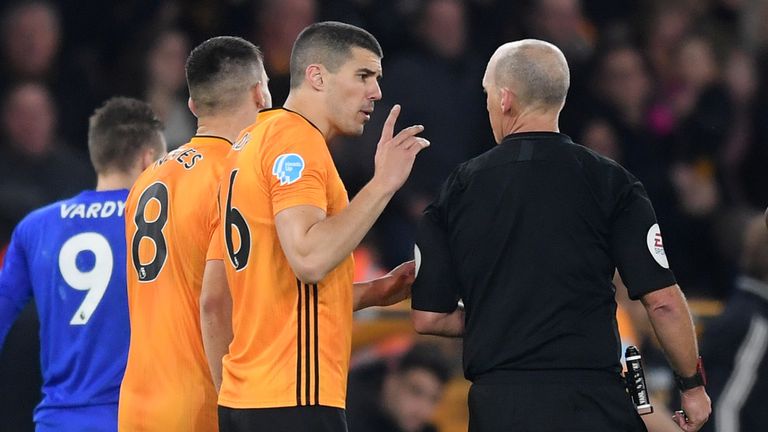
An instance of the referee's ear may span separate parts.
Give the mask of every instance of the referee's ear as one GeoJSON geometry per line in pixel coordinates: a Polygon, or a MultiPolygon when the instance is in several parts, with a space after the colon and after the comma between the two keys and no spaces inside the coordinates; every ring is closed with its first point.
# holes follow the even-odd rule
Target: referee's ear
{"type": "Polygon", "coordinates": [[[514,112],[518,111],[518,107],[516,107],[517,98],[515,94],[509,88],[505,87],[499,88],[500,96],[500,105],[502,114],[506,114],[510,112],[514,112]]]}

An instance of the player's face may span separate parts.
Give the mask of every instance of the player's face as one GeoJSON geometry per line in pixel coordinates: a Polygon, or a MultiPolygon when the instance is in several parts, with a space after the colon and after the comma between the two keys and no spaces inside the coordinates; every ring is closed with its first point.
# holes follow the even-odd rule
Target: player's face
{"type": "Polygon", "coordinates": [[[344,135],[361,135],[365,124],[369,121],[374,108],[374,103],[381,99],[382,95],[378,80],[382,76],[381,59],[373,52],[353,46],[350,57],[335,73],[327,74],[327,103],[328,115],[335,134],[344,135]]]}
{"type": "Polygon", "coordinates": [[[486,95],[487,103],[487,109],[491,126],[496,143],[500,143],[503,136],[501,129],[502,117],[502,113],[499,89],[492,83],[492,79],[489,72],[491,66],[489,63],[489,67],[486,70],[483,80],[483,88],[486,95]]]}

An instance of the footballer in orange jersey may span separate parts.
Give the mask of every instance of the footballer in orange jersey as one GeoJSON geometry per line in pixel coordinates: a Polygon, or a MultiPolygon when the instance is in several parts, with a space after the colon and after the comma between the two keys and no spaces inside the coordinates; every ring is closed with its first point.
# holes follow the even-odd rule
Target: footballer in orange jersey
{"type": "Polygon", "coordinates": [[[207,253],[218,216],[216,197],[225,159],[239,131],[252,122],[259,110],[271,103],[261,53],[254,45],[240,38],[218,36],[203,43],[192,51],[186,65],[190,97],[190,108],[198,118],[198,135],[151,166],[140,176],[130,193],[126,206],[126,231],[128,251],[127,274],[131,337],[126,373],[122,383],[119,406],[119,429],[127,431],[217,431],[216,395],[203,346],[199,317],[199,300],[207,253]]]}
{"type": "Polygon", "coordinates": [[[244,130],[234,147],[220,188],[220,232],[226,277],[231,293],[233,338],[223,362],[223,376],[219,399],[219,418],[221,431],[252,431],[268,423],[270,431],[346,431],[344,412],[353,309],[396,301],[408,294],[414,264],[403,265],[384,278],[353,286],[352,252],[409,174],[417,153],[430,143],[415,136],[424,128],[413,125],[394,136],[394,125],[401,107],[394,107],[385,124],[376,154],[374,177],[350,203],[326,143],[338,135],[360,135],[381,93],[377,80],[381,77],[381,49],[375,38],[363,29],[334,21],[312,24],[299,35],[291,54],[291,91],[283,108],[260,113],[256,124],[244,130]]]}

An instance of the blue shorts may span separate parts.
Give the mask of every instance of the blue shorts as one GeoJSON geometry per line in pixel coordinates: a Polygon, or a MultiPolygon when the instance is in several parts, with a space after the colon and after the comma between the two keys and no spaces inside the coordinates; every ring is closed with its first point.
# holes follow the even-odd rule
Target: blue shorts
{"type": "Polygon", "coordinates": [[[117,426],[118,404],[108,404],[83,407],[59,408],[45,408],[36,411],[34,418],[36,426],[36,432],[117,432],[117,426]]]}

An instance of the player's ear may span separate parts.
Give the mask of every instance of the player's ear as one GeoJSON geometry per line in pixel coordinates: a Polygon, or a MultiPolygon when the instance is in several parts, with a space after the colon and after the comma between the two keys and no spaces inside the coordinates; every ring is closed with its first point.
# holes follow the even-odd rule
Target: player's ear
{"type": "Polygon", "coordinates": [[[323,76],[326,72],[325,68],[321,65],[317,64],[310,64],[305,71],[305,79],[309,84],[313,88],[318,91],[322,91],[324,87],[323,76]]]}
{"type": "Polygon", "coordinates": [[[148,167],[167,153],[167,145],[164,136],[161,134],[159,134],[159,141],[158,145],[154,146],[146,146],[141,153],[138,161],[140,172],[144,171],[148,167]]]}
{"type": "Polygon", "coordinates": [[[252,100],[258,109],[261,110],[268,107],[268,103],[263,87],[265,86],[264,82],[260,81],[250,88],[252,100]]]}
{"type": "Polygon", "coordinates": [[[198,117],[196,107],[194,102],[190,96],[188,99],[188,104],[187,102],[188,107],[192,113],[195,117],[198,117]]]}

